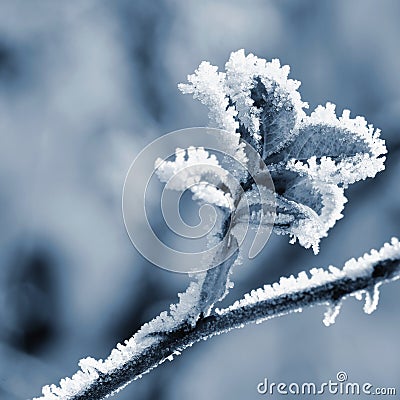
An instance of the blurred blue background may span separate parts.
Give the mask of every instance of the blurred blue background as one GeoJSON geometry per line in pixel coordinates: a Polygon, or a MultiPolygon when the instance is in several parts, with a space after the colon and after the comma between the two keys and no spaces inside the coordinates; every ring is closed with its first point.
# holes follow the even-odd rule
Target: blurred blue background
{"type": "MultiPolygon", "coordinates": [[[[349,200],[341,219],[322,242],[320,255],[288,243],[288,238],[273,236],[257,260],[234,271],[235,288],[224,303],[228,304],[248,291],[286,275],[316,266],[340,265],[348,258],[358,256],[400,234],[400,142],[399,127],[400,103],[400,2],[396,0],[366,0],[186,1],[24,1],[0,0],[0,399],[11,400],[38,396],[43,385],[73,374],[81,357],[105,358],[116,343],[128,338],[145,322],[166,308],[186,286],[189,279],[148,265],[132,246],[124,230],[120,204],[123,181],[131,161],[149,141],[174,129],[207,125],[207,111],[200,103],[178,93],[177,85],[205,59],[222,68],[231,51],[243,48],[265,59],[277,58],[291,66],[291,77],[302,81],[301,94],[312,108],[329,100],[337,104],[339,114],[346,107],[381,129],[389,150],[386,170],[375,179],[354,184],[346,193],[349,200]]],[[[399,315],[399,283],[382,286],[380,306],[370,317],[362,312],[362,304],[351,298],[345,302],[335,325],[327,329],[322,323],[324,309],[319,307],[223,335],[198,344],[173,361],[163,365],[119,393],[118,400],[258,399],[257,384],[266,377],[277,382],[328,381],[340,370],[346,371],[350,380],[400,388],[399,315]]]]}

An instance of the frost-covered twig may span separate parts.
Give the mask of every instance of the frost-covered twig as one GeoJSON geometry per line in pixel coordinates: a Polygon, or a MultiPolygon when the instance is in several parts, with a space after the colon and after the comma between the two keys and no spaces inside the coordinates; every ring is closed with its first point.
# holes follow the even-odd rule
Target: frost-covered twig
{"type": "Polygon", "coordinates": [[[280,65],[278,59],[268,62],[242,50],[231,54],[223,73],[204,61],[180,88],[184,93],[191,93],[209,108],[211,120],[223,132],[223,163],[202,147],[177,148],[174,161],[156,159],[155,166],[158,176],[168,189],[182,192],[190,188],[194,200],[216,207],[216,223],[207,236],[211,245],[218,245],[209,258],[201,261],[201,271],[180,296],[179,302],[147,324],[123,345],[118,344],[106,360],[83,359],[79,363],[81,369],[70,379],[62,379],[59,389],[54,385],[43,388],[43,398],[49,400],[101,399],[113,393],[196,342],[253,322],[259,322],[318,304],[328,305],[324,320],[325,325],[333,324],[344,298],[352,294],[360,298],[365,292],[365,311],[370,313],[377,307],[380,284],[400,278],[400,244],[396,238],[379,251],[347,262],[342,270],[332,267],[327,270],[312,268],[310,276],[303,272],[298,277],[282,278],[279,283],[253,291],[227,309],[213,311],[214,304],[226,296],[230,286],[229,277],[233,265],[240,260],[242,225],[257,223],[274,229],[277,233],[290,235],[292,243],[297,240],[304,247],[318,252],[320,241],[341,217],[345,201],[344,190],[351,184],[375,175],[384,169],[386,146],[379,133],[361,117],[350,118],[350,112],[345,110],[340,118],[335,115],[335,105],[318,106],[309,116],[303,111],[308,105],[302,101],[298,89],[300,83],[288,78],[289,67],[280,65]],[[277,218],[268,219],[272,204],[277,218]],[[273,202],[266,194],[273,194],[273,202]]]}
{"type": "Polygon", "coordinates": [[[396,239],[392,239],[391,244],[385,244],[379,251],[373,250],[357,260],[351,259],[340,269],[331,266],[326,270],[313,268],[309,275],[302,271],[297,277],[281,278],[280,282],[253,291],[227,309],[217,310],[207,317],[197,321],[195,327],[181,326],[175,330],[167,331],[173,317],[165,312],[147,324],[123,345],[119,344],[105,361],[86,358],[79,362],[81,370],[74,375],[72,379],[63,379],[58,388],[54,385],[44,387],[41,399],[50,400],[62,399],[66,400],[101,399],[119,390],[132,381],[137,379],[166,360],[172,361],[174,356],[201,339],[205,340],[215,335],[227,332],[233,329],[242,327],[251,322],[257,323],[309,307],[324,304],[328,306],[328,311],[325,315],[324,323],[328,325],[333,322],[338,313],[342,300],[349,296],[355,296],[360,299],[365,292],[364,312],[371,313],[377,307],[379,293],[378,288],[384,283],[400,279],[400,242],[396,239]]]}

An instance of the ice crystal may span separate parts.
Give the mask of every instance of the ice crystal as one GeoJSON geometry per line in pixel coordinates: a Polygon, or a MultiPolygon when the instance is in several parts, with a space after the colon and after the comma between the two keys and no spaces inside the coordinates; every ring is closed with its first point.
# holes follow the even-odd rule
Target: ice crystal
{"type": "Polygon", "coordinates": [[[279,60],[266,61],[251,54],[246,56],[243,49],[231,54],[223,73],[207,62],[202,63],[193,75],[188,76],[189,83],[179,85],[182,93],[191,93],[209,108],[210,117],[213,125],[235,134],[227,136],[227,151],[232,155],[243,150],[237,147],[239,137],[254,147],[260,154],[270,170],[277,193],[277,224],[274,231],[281,234],[290,234],[292,244],[297,240],[306,248],[312,247],[316,254],[319,249],[319,242],[342,216],[345,201],[344,190],[348,185],[375,175],[384,168],[386,148],[383,140],[379,138],[380,132],[367,123],[363,117],[350,118],[350,110],[344,110],[341,118],[335,115],[335,105],[328,103],[324,106],[319,106],[308,116],[303,110],[309,106],[302,101],[298,89],[301,83],[288,78],[289,67],[280,65],[279,60]],[[283,217],[281,214],[295,218],[283,217]]]}
{"type": "Polygon", "coordinates": [[[325,326],[329,326],[335,323],[336,317],[339,315],[342,304],[341,302],[337,302],[332,304],[328,304],[326,312],[325,311],[323,322],[325,326]]]}
{"type": "Polygon", "coordinates": [[[365,303],[363,309],[365,313],[370,314],[375,311],[378,305],[379,299],[379,290],[380,284],[375,284],[372,289],[365,291],[365,303]]]}

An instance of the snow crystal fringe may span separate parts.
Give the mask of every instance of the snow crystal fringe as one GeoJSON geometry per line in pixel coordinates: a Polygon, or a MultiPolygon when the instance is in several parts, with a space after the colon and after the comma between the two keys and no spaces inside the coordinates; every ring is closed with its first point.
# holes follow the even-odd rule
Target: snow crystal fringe
{"type": "Polygon", "coordinates": [[[312,268],[309,274],[302,272],[296,277],[281,278],[279,282],[253,291],[227,309],[217,310],[205,318],[198,320],[195,326],[179,326],[179,309],[182,305],[172,306],[170,315],[166,311],[145,325],[130,339],[125,341],[124,345],[118,344],[106,360],[84,359],[79,362],[80,370],[71,378],[62,379],[59,386],[54,385],[46,386],[42,389],[43,396],[33,400],[91,400],[102,399],[117,392],[127,385],[167,360],[171,361],[185,349],[198,342],[253,322],[257,323],[316,305],[326,305],[329,309],[325,314],[324,322],[327,326],[332,323],[339,312],[343,300],[350,295],[361,299],[365,293],[364,311],[369,314],[377,307],[379,292],[379,288],[382,284],[400,279],[400,242],[394,237],[390,244],[386,243],[379,251],[374,250],[360,258],[347,261],[342,269],[331,266],[326,270],[319,268],[312,268]]]}

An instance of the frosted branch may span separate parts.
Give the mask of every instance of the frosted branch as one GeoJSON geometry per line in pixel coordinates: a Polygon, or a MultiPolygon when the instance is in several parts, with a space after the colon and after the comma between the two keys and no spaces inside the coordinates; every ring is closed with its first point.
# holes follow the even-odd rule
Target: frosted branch
{"type": "Polygon", "coordinates": [[[120,390],[129,383],[167,360],[172,361],[173,357],[200,340],[205,340],[215,335],[227,332],[253,322],[260,322],[317,305],[328,305],[328,310],[325,314],[324,324],[329,325],[339,313],[342,301],[349,296],[354,296],[360,300],[365,293],[364,312],[371,313],[376,307],[378,302],[379,288],[383,283],[400,279],[400,242],[396,239],[392,239],[391,244],[385,244],[379,251],[373,250],[357,260],[351,259],[340,269],[330,266],[328,270],[313,268],[309,274],[302,272],[297,277],[281,278],[280,282],[253,291],[227,309],[217,310],[212,314],[198,321],[194,327],[183,325],[172,331],[164,328],[169,325],[162,322],[171,317],[164,313],[151,321],[123,345],[119,344],[105,361],[89,358],[79,361],[81,370],[74,375],[72,379],[63,379],[58,388],[54,385],[44,387],[41,399],[48,400],[89,400],[101,399],[120,390]]]}

